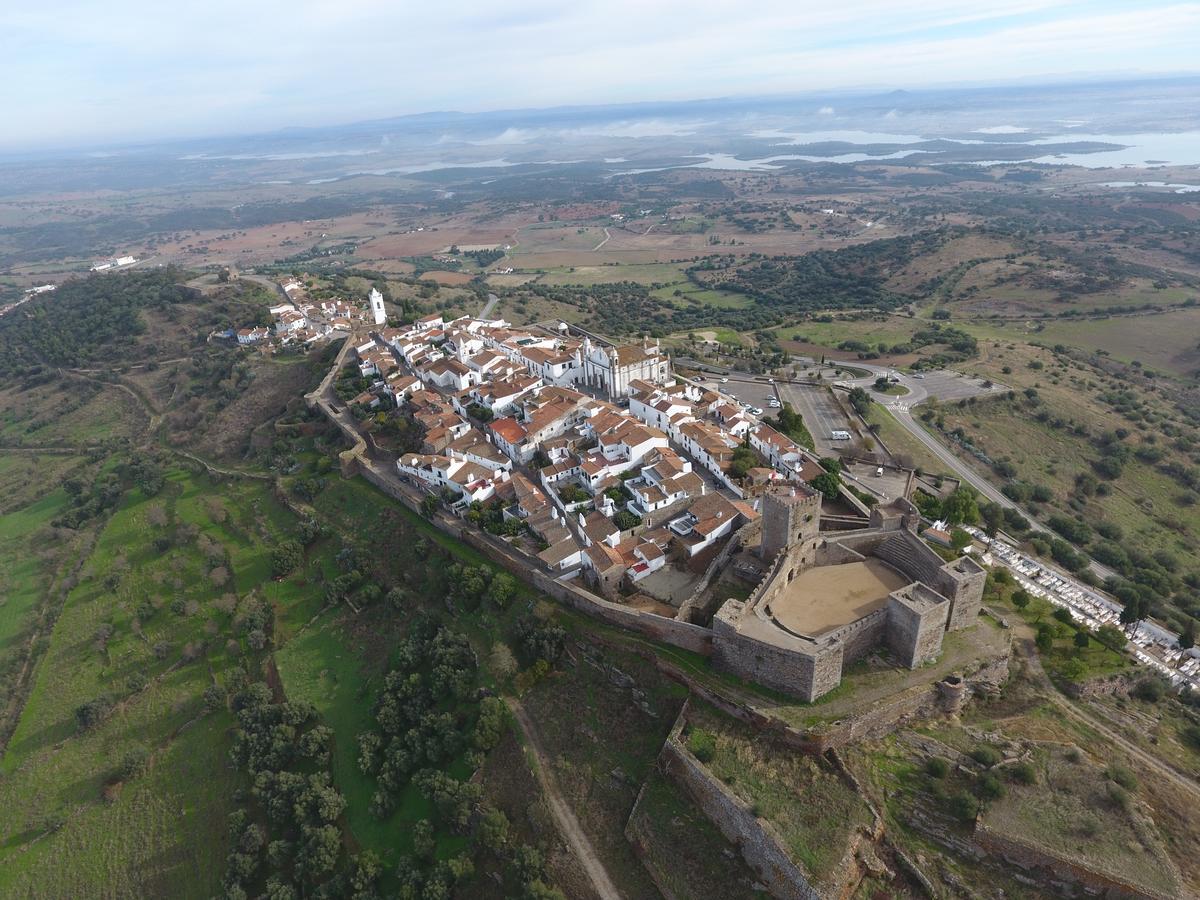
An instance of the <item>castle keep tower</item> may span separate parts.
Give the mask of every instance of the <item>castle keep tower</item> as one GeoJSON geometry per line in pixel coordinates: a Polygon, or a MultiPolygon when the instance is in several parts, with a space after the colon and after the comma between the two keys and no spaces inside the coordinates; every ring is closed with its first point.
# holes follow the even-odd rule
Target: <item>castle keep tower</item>
{"type": "Polygon", "coordinates": [[[760,552],[764,562],[771,562],[779,552],[792,544],[804,542],[817,536],[819,529],[821,494],[802,484],[798,484],[763,495],[762,518],[762,534],[760,552]]]}

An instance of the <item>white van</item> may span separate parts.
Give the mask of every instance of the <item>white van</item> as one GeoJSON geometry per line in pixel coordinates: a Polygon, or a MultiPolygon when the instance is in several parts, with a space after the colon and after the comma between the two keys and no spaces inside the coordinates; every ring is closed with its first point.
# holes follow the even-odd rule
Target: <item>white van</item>
{"type": "Polygon", "coordinates": [[[831,439],[837,441],[850,440],[851,438],[850,432],[845,430],[833,430],[830,434],[831,439]]]}

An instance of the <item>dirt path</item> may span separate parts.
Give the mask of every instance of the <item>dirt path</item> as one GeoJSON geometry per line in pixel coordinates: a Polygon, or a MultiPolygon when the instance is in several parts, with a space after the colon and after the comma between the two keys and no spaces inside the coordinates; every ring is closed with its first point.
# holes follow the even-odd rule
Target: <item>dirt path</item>
{"type": "Polygon", "coordinates": [[[509,699],[508,703],[536,759],[535,773],[549,805],[560,832],[581,864],[598,896],[603,900],[621,900],[621,895],[613,883],[570,807],[560,793],[551,768],[550,758],[541,744],[534,723],[517,700],[509,699]]]}
{"type": "Polygon", "coordinates": [[[169,448],[169,452],[186,458],[204,467],[209,474],[216,474],[233,477],[248,478],[267,481],[273,480],[273,476],[268,474],[252,472],[240,469],[226,468],[215,465],[200,457],[190,452],[174,448],[169,448]]]}
{"type": "Polygon", "coordinates": [[[611,235],[608,228],[606,227],[603,229],[605,234],[605,238],[599,242],[596,246],[592,248],[592,252],[598,251],[611,239],[611,235]]]}

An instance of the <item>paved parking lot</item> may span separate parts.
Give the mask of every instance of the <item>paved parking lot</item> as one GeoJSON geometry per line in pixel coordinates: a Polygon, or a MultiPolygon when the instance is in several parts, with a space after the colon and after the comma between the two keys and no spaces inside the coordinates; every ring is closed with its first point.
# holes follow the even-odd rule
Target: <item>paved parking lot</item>
{"type": "Polygon", "coordinates": [[[754,380],[751,376],[737,375],[731,375],[727,383],[721,383],[722,376],[708,376],[703,384],[726,395],[764,410],[764,415],[773,415],[774,411],[768,404],[769,399],[775,396],[774,385],[768,382],[754,380]]]}
{"type": "Polygon", "coordinates": [[[944,401],[955,401],[986,393],[1007,390],[1007,385],[994,385],[990,388],[984,386],[983,380],[966,376],[952,371],[941,370],[924,373],[924,378],[913,378],[914,382],[926,391],[928,396],[944,401]]]}
{"type": "Polygon", "coordinates": [[[852,463],[848,465],[843,462],[843,471],[853,476],[852,481],[858,486],[869,491],[887,502],[902,496],[908,480],[905,473],[891,467],[884,467],[882,475],[875,475],[880,467],[863,463],[852,463]]]}
{"type": "Polygon", "coordinates": [[[837,455],[836,450],[850,448],[852,441],[834,441],[830,434],[836,430],[852,431],[850,424],[826,387],[782,383],[778,385],[781,399],[790,404],[800,413],[813,437],[817,453],[824,456],[837,455]]]}

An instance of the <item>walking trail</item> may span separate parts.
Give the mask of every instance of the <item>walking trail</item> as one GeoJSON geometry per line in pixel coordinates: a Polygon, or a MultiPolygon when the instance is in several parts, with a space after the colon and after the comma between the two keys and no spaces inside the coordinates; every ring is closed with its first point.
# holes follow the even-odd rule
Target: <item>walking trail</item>
{"type": "Polygon", "coordinates": [[[560,832],[582,865],[598,896],[603,900],[621,900],[621,895],[612,881],[569,805],[561,795],[552,771],[550,758],[541,744],[534,724],[518,700],[510,699],[508,703],[536,759],[535,772],[560,832]]]}

